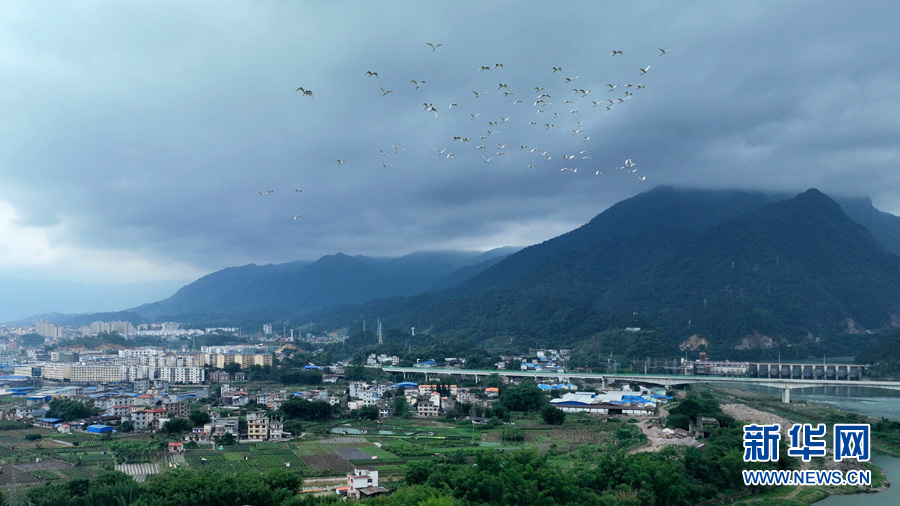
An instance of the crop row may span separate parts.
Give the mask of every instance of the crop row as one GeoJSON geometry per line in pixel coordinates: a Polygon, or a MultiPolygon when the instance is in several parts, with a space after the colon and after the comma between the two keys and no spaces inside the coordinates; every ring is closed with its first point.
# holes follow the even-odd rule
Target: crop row
{"type": "Polygon", "coordinates": [[[35,478],[39,480],[46,481],[59,479],[61,477],[53,472],[49,470],[36,470],[28,472],[28,474],[35,478]]]}

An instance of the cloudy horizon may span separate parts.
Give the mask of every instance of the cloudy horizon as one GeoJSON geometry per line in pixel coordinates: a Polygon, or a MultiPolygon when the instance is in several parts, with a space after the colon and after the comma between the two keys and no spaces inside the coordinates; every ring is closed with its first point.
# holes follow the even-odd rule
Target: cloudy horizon
{"type": "MultiPolygon", "coordinates": [[[[898,37],[892,25],[900,6],[884,1],[834,5],[817,2],[571,3],[555,6],[534,1],[394,3],[347,2],[35,2],[0,4],[0,69],[3,146],[0,155],[0,283],[5,289],[0,321],[58,310],[65,300],[28,292],[23,286],[102,285],[108,292],[137,283],[153,297],[227,266],[311,260],[330,254],[398,256],[421,250],[485,250],[502,246],[535,244],[578,227],[617,202],[660,185],[799,193],[813,187],[833,196],[869,196],[879,210],[900,215],[897,133],[900,129],[900,69],[889,64],[898,37]]],[[[110,306],[92,294],[76,302],[110,306]]]]}

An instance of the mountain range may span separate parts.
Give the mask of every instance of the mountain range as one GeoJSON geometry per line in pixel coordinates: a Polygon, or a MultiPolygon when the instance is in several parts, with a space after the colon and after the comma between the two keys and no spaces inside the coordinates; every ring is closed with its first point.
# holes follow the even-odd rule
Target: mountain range
{"type": "Polygon", "coordinates": [[[504,248],[487,252],[426,252],[393,259],[333,254],[311,262],[233,267],[212,273],[178,290],[172,297],[118,313],[120,319],[151,321],[224,322],[313,322],[324,328],[362,329],[362,320],[381,318],[390,329],[417,328],[418,340],[457,338],[486,345],[507,343],[570,346],[607,337],[611,329],[642,328],[643,334],[615,336],[611,341],[644,339],[639,347],[671,351],[698,341],[717,351],[776,348],[814,356],[825,344],[852,349],[900,324],[900,218],[876,209],[868,199],[831,198],[814,189],[792,196],[730,190],[704,190],[658,187],[612,206],[581,227],[553,239],[524,248],[504,248]]]}
{"type": "MultiPolygon", "coordinates": [[[[753,192],[689,190],[661,187],[618,203],[574,231],[522,250],[447,291],[370,304],[366,307],[318,312],[314,319],[333,324],[349,321],[361,311],[404,329],[413,326],[434,335],[462,337],[476,342],[571,346],[600,337],[607,329],[629,327],[659,331],[640,347],[643,353],[675,352],[692,340],[719,352],[740,356],[739,349],[784,348],[801,356],[816,356],[826,345],[830,354],[839,348],[849,353],[900,322],[900,258],[896,254],[900,218],[875,210],[866,199],[842,200],[842,205],[814,188],[788,199],[753,192]]],[[[619,333],[615,339],[625,340],[642,337],[619,333]]]]}

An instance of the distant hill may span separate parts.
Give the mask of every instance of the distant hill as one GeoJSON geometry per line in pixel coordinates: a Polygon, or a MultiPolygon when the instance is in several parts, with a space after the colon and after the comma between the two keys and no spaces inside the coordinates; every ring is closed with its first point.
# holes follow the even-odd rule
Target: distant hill
{"type": "Polygon", "coordinates": [[[259,266],[254,264],[228,268],[209,274],[182,288],[167,299],[130,309],[148,320],[200,321],[237,320],[248,318],[278,319],[330,306],[356,304],[376,299],[411,295],[441,289],[480,272],[519,248],[502,248],[487,252],[446,251],[442,252],[419,252],[397,258],[374,258],[339,254],[325,256],[314,262],[298,262],[259,266]]]}
{"type": "MultiPolygon", "coordinates": [[[[628,326],[660,328],[665,341],[646,342],[647,348],[672,351],[692,334],[707,339],[713,349],[723,352],[772,346],[794,347],[790,352],[816,354],[820,349],[806,345],[823,336],[849,348],[869,330],[885,330],[900,320],[900,259],[868,229],[850,218],[835,201],[815,189],[784,200],[758,193],[658,188],[616,204],[576,230],[518,252],[451,289],[439,293],[367,304],[366,311],[402,328],[414,325],[433,334],[458,336],[482,342],[509,337],[524,343],[571,346],[611,328],[628,326]]],[[[315,316],[333,324],[359,310],[318,312],[315,316]]],[[[870,221],[876,219],[892,225],[891,216],[868,212],[870,221]]],[[[884,233],[877,236],[886,242],[891,235],[884,233]]]]}
{"type": "Polygon", "coordinates": [[[877,242],[890,252],[900,256],[900,217],[879,210],[874,207],[871,200],[867,198],[835,198],[836,202],[842,207],[843,211],[855,221],[867,227],[877,242]]]}
{"type": "MultiPolygon", "coordinates": [[[[794,197],[732,190],[702,190],[659,187],[613,205],[582,226],[563,235],[523,249],[507,248],[486,252],[422,252],[398,258],[375,258],[334,254],[309,262],[233,267],[212,273],[182,288],[169,298],[106,317],[131,321],[234,322],[315,322],[317,327],[361,329],[363,320],[381,319],[389,329],[416,328],[418,341],[457,339],[488,347],[544,345],[574,348],[595,355],[618,350],[636,356],[672,356],[685,341],[704,342],[718,356],[736,358],[766,348],[789,358],[820,357],[824,353],[854,353],[900,324],[900,218],[875,209],[869,199],[832,199],[813,188],[794,197]]],[[[95,321],[99,315],[66,315],[72,321],[95,321]]]]}

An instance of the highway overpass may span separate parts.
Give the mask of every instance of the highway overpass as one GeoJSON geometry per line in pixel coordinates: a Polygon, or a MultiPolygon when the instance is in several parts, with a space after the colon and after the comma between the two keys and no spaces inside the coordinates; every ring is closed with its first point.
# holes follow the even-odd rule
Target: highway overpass
{"type": "Polygon", "coordinates": [[[728,377],[703,375],[664,375],[660,374],[594,373],[543,371],[472,369],[408,367],[383,367],[384,372],[395,373],[402,373],[405,379],[411,374],[424,374],[426,383],[432,379],[449,375],[464,377],[473,377],[477,383],[493,373],[502,377],[519,378],[531,378],[537,382],[545,380],[567,381],[573,379],[600,381],[604,386],[609,382],[630,382],[662,386],[667,388],[695,384],[741,384],[766,386],[782,389],[782,402],[789,403],[791,390],[821,386],[850,385],[858,387],[875,388],[900,391],[900,381],[870,381],[866,380],[854,381],[841,380],[728,377]]]}

